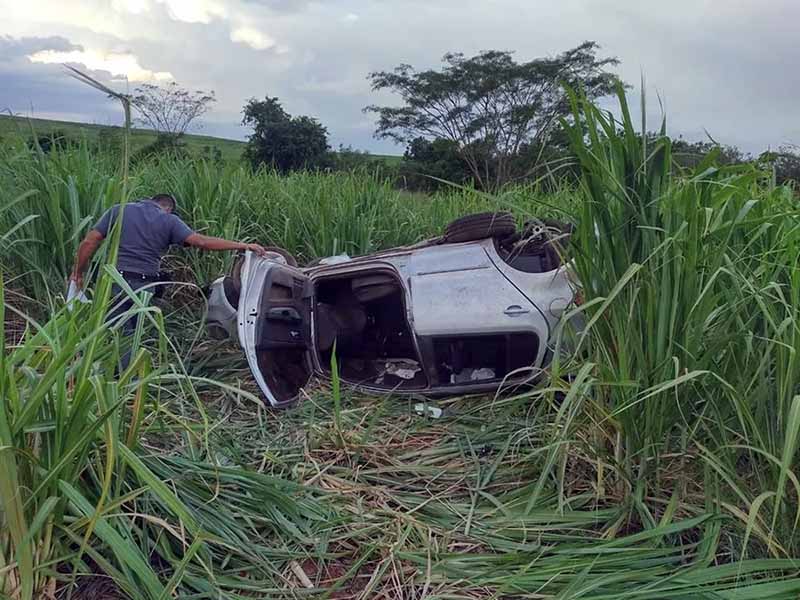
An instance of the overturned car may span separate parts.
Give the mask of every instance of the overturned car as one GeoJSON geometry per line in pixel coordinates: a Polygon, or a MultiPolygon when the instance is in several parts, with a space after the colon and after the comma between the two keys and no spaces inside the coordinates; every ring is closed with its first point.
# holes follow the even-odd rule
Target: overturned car
{"type": "Polygon", "coordinates": [[[440,238],[356,258],[334,257],[300,269],[292,257],[277,248],[264,259],[249,252],[237,258],[230,273],[214,281],[209,294],[208,328],[238,338],[259,387],[271,405],[278,408],[294,401],[312,376],[330,377],[334,355],[341,380],[369,391],[440,395],[494,391],[505,382],[529,381],[549,361],[554,333],[575,295],[560,249],[569,232],[561,223],[533,221],[518,233],[513,216],[507,213],[482,213],[455,220],[440,238]]]}

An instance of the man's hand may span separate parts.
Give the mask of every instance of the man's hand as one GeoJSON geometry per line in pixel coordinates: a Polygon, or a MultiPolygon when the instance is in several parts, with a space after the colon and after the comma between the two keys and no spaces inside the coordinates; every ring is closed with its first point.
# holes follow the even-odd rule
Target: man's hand
{"type": "Polygon", "coordinates": [[[252,243],[250,244],[244,244],[244,251],[250,251],[261,257],[267,256],[267,252],[265,248],[258,244],[252,243]]]}
{"type": "Polygon", "coordinates": [[[84,274],[93,256],[101,244],[104,238],[103,234],[96,229],[92,229],[87,234],[79,246],[74,266],[69,279],[75,282],[77,289],[82,289],[84,281],[84,274]]]}
{"type": "Polygon", "coordinates": [[[204,250],[219,251],[251,251],[260,256],[264,256],[268,253],[261,245],[253,243],[246,243],[235,241],[231,241],[215,237],[207,236],[197,233],[193,233],[184,240],[185,245],[196,247],[204,250]]]}

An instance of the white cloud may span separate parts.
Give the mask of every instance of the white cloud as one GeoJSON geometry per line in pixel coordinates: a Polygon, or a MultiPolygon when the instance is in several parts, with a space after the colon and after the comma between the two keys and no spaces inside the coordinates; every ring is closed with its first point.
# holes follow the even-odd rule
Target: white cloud
{"type": "Polygon", "coordinates": [[[92,70],[109,71],[114,77],[124,77],[131,81],[164,81],[173,79],[172,73],[166,72],[156,72],[142,67],[139,63],[137,57],[129,53],[105,53],[94,50],[73,50],[67,51],[43,50],[27,56],[32,62],[49,64],[58,63],[79,63],[92,70]]]}
{"type": "Polygon", "coordinates": [[[264,50],[275,46],[275,41],[264,33],[250,26],[242,26],[231,31],[230,39],[235,42],[245,44],[257,50],[264,50]]]}
{"type": "Polygon", "coordinates": [[[112,8],[119,12],[124,12],[137,15],[147,12],[150,8],[149,0],[112,0],[112,8]]]}
{"type": "Polygon", "coordinates": [[[128,37],[129,24],[120,15],[109,9],[111,3],[107,0],[103,0],[104,5],[99,5],[95,0],[80,2],[69,0],[60,0],[56,2],[49,0],[0,0],[0,13],[3,17],[0,21],[0,34],[6,34],[18,37],[57,34],[62,35],[69,34],[73,39],[75,29],[87,32],[112,35],[123,39],[128,37]]]}
{"type": "MultiPolygon", "coordinates": [[[[226,19],[229,13],[223,3],[212,0],[154,0],[164,6],[170,18],[175,21],[190,23],[208,24],[216,18],[226,19]]],[[[151,8],[151,0],[112,0],[111,6],[115,11],[138,15],[148,12],[151,8]]]]}
{"type": "Polygon", "coordinates": [[[343,17],[342,21],[346,23],[354,23],[359,20],[360,16],[354,13],[349,13],[343,17]]]}
{"type": "Polygon", "coordinates": [[[216,18],[226,18],[227,12],[224,5],[211,0],[158,0],[166,5],[169,16],[174,20],[189,23],[196,23],[207,24],[216,18]]]}

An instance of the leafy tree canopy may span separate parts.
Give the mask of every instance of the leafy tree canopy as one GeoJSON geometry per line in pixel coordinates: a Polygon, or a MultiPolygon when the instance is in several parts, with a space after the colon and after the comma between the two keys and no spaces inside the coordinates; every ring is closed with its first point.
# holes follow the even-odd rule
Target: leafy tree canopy
{"type": "Polygon", "coordinates": [[[311,169],[324,167],[328,158],[329,149],[327,129],[315,119],[307,116],[292,117],[283,109],[277,97],[267,97],[263,100],[250,99],[244,107],[242,124],[253,128],[253,133],[249,136],[245,156],[254,168],[263,165],[271,166],[281,172],[285,172],[307,168],[311,169]]]}
{"type": "Polygon", "coordinates": [[[487,188],[499,187],[517,175],[511,171],[522,146],[541,145],[558,125],[559,119],[570,114],[564,85],[581,89],[591,100],[609,94],[620,80],[606,69],[618,65],[617,58],[597,58],[599,47],[595,42],[588,41],[554,57],[546,57],[520,63],[515,61],[512,52],[491,50],[467,59],[462,53],[450,53],[444,56],[441,70],[416,71],[411,65],[403,64],[391,71],[373,72],[369,76],[374,91],[389,90],[399,95],[403,102],[402,106],[367,106],[364,111],[376,114],[378,119],[376,136],[407,143],[417,138],[449,140],[455,144],[478,185],[487,188]]]}
{"type": "Polygon", "coordinates": [[[135,92],[132,98],[132,104],[138,113],[137,122],[148,127],[165,136],[179,137],[191,128],[197,126],[201,117],[209,111],[216,99],[213,91],[207,92],[200,90],[191,91],[184,88],[175,82],[171,82],[165,85],[144,84],[136,88],[135,92]]]}
{"type": "Polygon", "coordinates": [[[764,164],[772,168],[774,173],[776,183],[780,185],[783,184],[791,184],[795,186],[795,190],[800,191],[800,146],[790,145],[784,145],[779,147],[777,151],[766,151],[760,155],[759,160],[764,164]]]}
{"type": "Polygon", "coordinates": [[[404,154],[402,175],[409,185],[415,189],[433,190],[439,188],[442,181],[460,184],[467,183],[470,178],[470,174],[455,142],[445,139],[439,138],[432,140],[419,136],[410,142],[404,154]]]}
{"type": "Polygon", "coordinates": [[[743,163],[752,160],[752,157],[746,154],[736,146],[721,145],[712,140],[691,142],[687,141],[682,138],[672,139],[672,151],[673,157],[677,164],[683,167],[695,167],[713,151],[717,154],[716,163],[722,165],[730,165],[743,163]]]}

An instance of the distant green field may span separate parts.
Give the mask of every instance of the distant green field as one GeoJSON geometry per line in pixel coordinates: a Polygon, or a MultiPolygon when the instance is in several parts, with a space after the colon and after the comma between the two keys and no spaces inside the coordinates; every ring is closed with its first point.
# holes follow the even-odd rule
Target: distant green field
{"type": "Polygon", "coordinates": [[[402,162],[403,158],[401,155],[391,155],[373,154],[372,157],[377,160],[381,160],[385,161],[388,166],[397,166],[402,162]]]}
{"type": "MultiPolygon", "coordinates": [[[[116,130],[121,131],[121,127],[22,117],[15,117],[7,115],[0,115],[0,136],[12,133],[19,133],[27,137],[31,136],[31,130],[35,131],[36,135],[47,135],[55,131],[61,131],[71,137],[78,138],[85,137],[90,141],[96,140],[102,130],[116,130]]],[[[240,141],[195,134],[186,134],[185,139],[188,150],[194,154],[204,153],[206,149],[215,147],[220,150],[225,160],[237,161],[241,158],[245,143],[240,141]]],[[[131,133],[131,144],[133,152],[155,141],[156,135],[153,131],[134,128],[131,133]]]]}
{"type": "MultiPolygon", "coordinates": [[[[4,115],[0,115],[0,137],[13,133],[19,133],[26,137],[30,137],[32,128],[36,135],[47,135],[55,131],[60,131],[71,137],[78,139],[84,136],[90,141],[95,141],[101,132],[105,130],[116,130],[121,131],[122,127],[95,124],[91,124],[4,115]]],[[[195,155],[201,155],[213,148],[218,148],[222,154],[223,160],[234,162],[240,159],[245,147],[245,142],[241,141],[196,134],[186,134],[185,139],[188,151],[195,155]]],[[[131,143],[133,152],[146,146],[156,140],[156,134],[150,130],[133,128],[131,134],[131,143]]],[[[403,158],[400,156],[374,154],[373,159],[386,161],[388,165],[396,165],[403,158]]]]}

